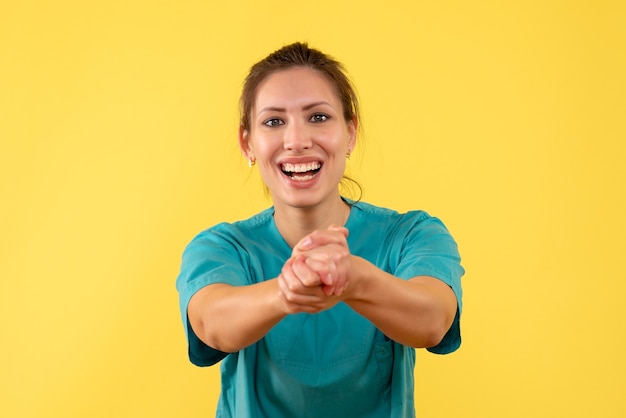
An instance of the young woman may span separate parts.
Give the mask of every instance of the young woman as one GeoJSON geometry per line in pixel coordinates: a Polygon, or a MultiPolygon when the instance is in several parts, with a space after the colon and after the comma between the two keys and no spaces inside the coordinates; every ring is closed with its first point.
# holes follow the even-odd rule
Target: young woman
{"type": "Polygon", "coordinates": [[[464,273],[455,241],[440,221],[419,210],[405,214],[341,197],[338,186],[344,175],[346,160],[357,144],[358,106],[355,92],[340,63],[305,44],[295,43],[276,51],[252,67],[241,96],[240,148],[251,166],[256,163],[274,206],[244,221],[218,224],[195,237],[185,250],[177,284],[183,321],[188,339],[190,360],[201,367],[221,362],[221,390],[217,417],[326,417],[415,417],[413,377],[416,348],[425,348],[436,353],[450,353],[460,346],[461,277],[464,273]]]}

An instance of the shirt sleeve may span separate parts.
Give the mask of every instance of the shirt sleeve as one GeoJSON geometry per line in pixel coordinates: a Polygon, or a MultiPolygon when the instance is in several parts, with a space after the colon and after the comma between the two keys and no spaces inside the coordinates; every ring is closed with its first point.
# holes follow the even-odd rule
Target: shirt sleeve
{"type": "Polygon", "coordinates": [[[461,278],[464,273],[457,245],[455,241],[443,223],[438,219],[430,216],[423,212],[413,212],[409,218],[413,225],[406,225],[402,230],[408,231],[402,241],[400,260],[394,275],[401,278],[407,279],[417,276],[430,276],[438,279],[449,285],[455,294],[457,301],[457,311],[451,327],[438,345],[428,348],[428,351],[439,354],[445,354],[450,353],[458,349],[461,343],[460,320],[462,309],[462,297],[461,278]]]}
{"type": "Polygon", "coordinates": [[[201,341],[194,332],[189,323],[187,312],[189,301],[196,292],[208,285],[215,283],[223,283],[235,286],[246,285],[247,276],[245,266],[245,253],[239,250],[235,240],[220,231],[223,227],[218,226],[203,232],[194,238],[186,248],[183,253],[180,273],[176,281],[176,287],[179,294],[180,312],[188,344],[188,353],[190,361],[197,366],[210,366],[220,361],[228,354],[208,346],[201,341]]]}

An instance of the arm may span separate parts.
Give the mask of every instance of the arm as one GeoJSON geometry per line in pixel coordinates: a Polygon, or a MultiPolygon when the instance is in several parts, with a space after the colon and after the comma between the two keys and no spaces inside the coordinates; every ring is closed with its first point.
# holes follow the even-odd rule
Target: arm
{"type": "Polygon", "coordinates": [[[456,296],[450,287],[441,280],[427,276],[419,276],[404,280],[387,273],[364,259],[349,254],[345,238],[335,226],[325,231],[317,231],[306,237],[294,249],[294,254],[300,254],[306,257],[309,265],[322,276],[330,271],[335,272],[330,282],[335,294],[356,311],[368,319],[383,333],[397,342],[417,348],[432,347],[438,344],[443,338],[453,322],[457,309],[456,296]],[[324,266],[333,265],[332,270],[324,266]]]}
{"type": "Polygon", "coordinates": [[[211,347],[224,352],[235,352],[258,341],[277,323],[286,315],[280,308],[279,294],[276,279],[246,286],[235,286],[219,283],[209,285],[199,290],[191,299],[188,306],[188,316],[190,324],[196,335],[206,344],[211,347]]]}
{"type": "Polygon", "coordinates": [[[400,343],[417,348],[431,347],[437,345],[443,338],[453,322],[457,308],[456,296],[449,286],[436,278],[425,276],[420,276],[405,280],[397,278],[381,270],[362,258],[351,256],[350,285],[345,292],[344,301],[356,311],[368,319],[388,337],[400,343]]]}
{"type": "Polygon", "coordinates": [[[206,345],[224,352],[235,352],[258,341],[275,325],[288,314],[304,312],[309,313],[316,313],[329,308],[340,301],[339,297],[325,294],[319,276],[307,266],[303,257],[291,257],[285,264],[278,278],[246,286],[235,286],[219,283],[209,285],[199,290],[190,300],[187,312],[191,326],[196,334],[206,345]]]}

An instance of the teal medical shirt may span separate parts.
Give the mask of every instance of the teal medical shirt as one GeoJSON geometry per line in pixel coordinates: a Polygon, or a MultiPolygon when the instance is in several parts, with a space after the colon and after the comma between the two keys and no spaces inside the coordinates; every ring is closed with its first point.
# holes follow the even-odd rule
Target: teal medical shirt
{"type": "MultiPolygon", "coordinates": [[[[291,249],[277,230],[271,208],[247,220],[229,224],[219,224],[197,235],[184,251],[180,275],[177,280],[181,313],[188,339],[189,357],[192,363],[199,366],[209,366],[221,361],[221,391],[216,416],[239,418],[279,418],[414,417],[414,380],[415,350],[388,338],[371,323],[344,303],[317,314],[295,314],[287,316],[258,342],[236,353],[223,353],[202,343],[190,327],[187,317],[187,307],[190,299],[198,290],[212,283],[224,283],[236,286],[248,285],[277,277],[284,263],[291,256],[291,249]]],[[[435,277],[447,283],[456,294],[458,305],[457,316],[442,342],[427,350],[441,354],[452,352],[460,346],[461,278],[464,272],[455,242],[441,221],[419,210],[403,214],[361,202],[353,203],[346,227],[349,231],[348,243],[351,253],[366,259],[381,269],[399,278],[406,279],[422,275],[435,277]]]]}

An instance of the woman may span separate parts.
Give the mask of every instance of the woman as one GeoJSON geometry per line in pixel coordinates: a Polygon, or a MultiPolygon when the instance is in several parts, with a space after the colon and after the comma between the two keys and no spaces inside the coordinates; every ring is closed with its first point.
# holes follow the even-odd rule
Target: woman
{"type": "Polygon", "coordinates": [[[177,285],[182,315],[188,339],[190,360],[198,366],[209,366],[221,361],[222,390],[218,405],[217,417],[415,417],[413,398],[414,348],[426,348],[435,353],[452,353],[460,344],[461,278],[463,271],[455,242],[441,222],[420,211],[401,213],[341,197],[338,186],[344,175],[346,161],[356,144],[359,118],[356,95],[340,64],[326,55],[297,42],[278,50],[253,66],[242,91],[239,147],[251,166],[256,164],[273,200],[273,207],[241,222],[216,225],[195,237],[185,250],[177,285]]]}

